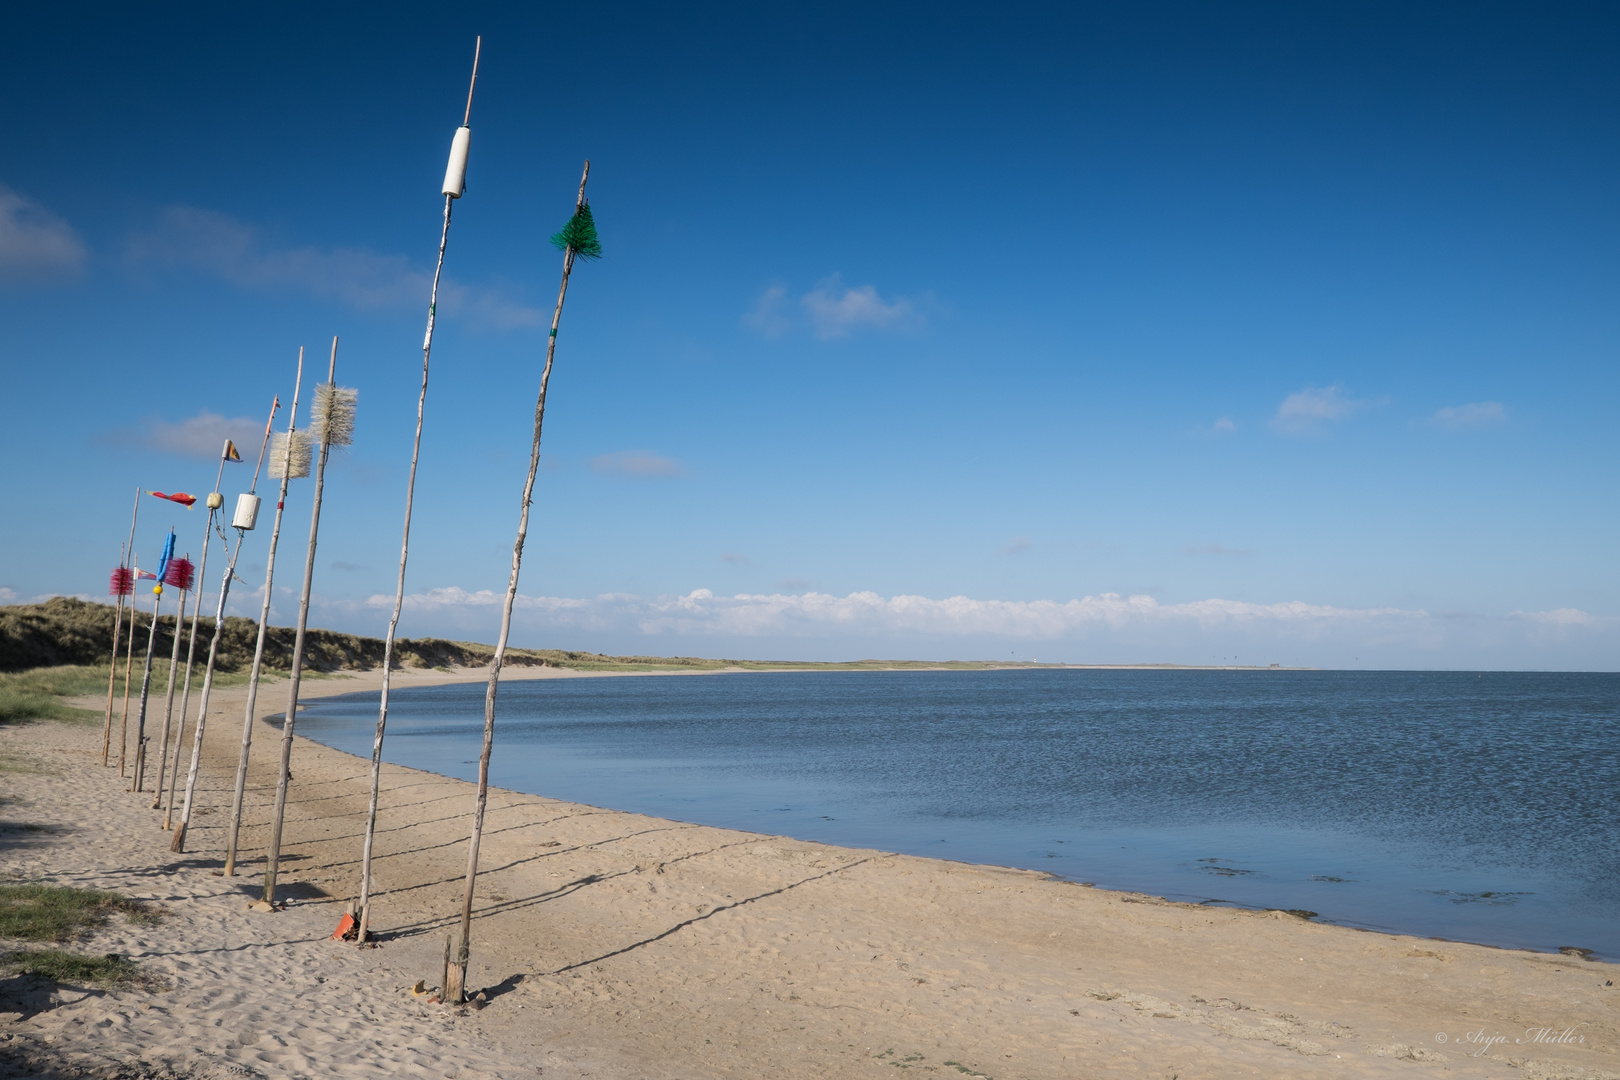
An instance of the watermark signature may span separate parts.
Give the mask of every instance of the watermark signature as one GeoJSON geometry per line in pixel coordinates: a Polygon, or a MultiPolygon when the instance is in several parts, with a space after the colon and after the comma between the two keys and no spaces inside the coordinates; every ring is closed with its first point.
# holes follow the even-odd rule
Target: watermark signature
{"type": "Polygon", "coordinates": [[[1493,1046],[1546,1044],[1583,1045],[1587,1042],[1582,1030],[1590,1025],[1585,1022],[1561,1028],[1535,1027],[1525,1029],[1522,1035],[1517,1037],[1504,1035],[1499,1032],[1489,1033],[1483,1028],[1454,1037],[1445,1032],[1438,1032],[1435,1036],[1435,1041],[1440,1044],[1453,1043],[1460,1049],[1468,1049],[1471,1056],[1479,1057],[1489,1052],[1493,1046]]]}

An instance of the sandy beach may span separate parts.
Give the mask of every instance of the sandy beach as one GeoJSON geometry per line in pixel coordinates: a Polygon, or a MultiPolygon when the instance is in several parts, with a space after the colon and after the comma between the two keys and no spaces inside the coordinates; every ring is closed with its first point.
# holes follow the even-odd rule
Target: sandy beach
{"type": "MultiPolygon", "coordinates": [[[[111,922],[79,947],[129,956],[164,988],[44,993],[15,978],[0,986],[0,1076],[44,1075],[25,1063],[53,1060],[62,1076],[307,1077],[894,1078],[898,1071],[987,1078],[1420,1077],[1620,1078],[1620,970],[1603,962],[1316,925],[1284,913],[1214,909],[1086,887],[1030,872],[850,849],[681,823],[497,790],[490,795],[468,986],[486,991],[484,1009],[446,1009],[410,993],[417,980],[437,983],[446,937],[457,920],[474,786],[400,766],[384,768],[373,950],[327,940],[356,889],[368,766],[356,757],[298,740],[281,880],[287,910],[266,914],[247,907],[261,889],[278,730],[257,724],[238,878],[218,877],[245,696],[239,687],[215,694],[187,855],[174,856],[151,801],[97,763],[101,727],[41,722],[0,728],[0,867],[9,879],[106,888],[162,904],[169,914],[153,927],[111,922]]],[[[306,681],[304,698],[375,688],[376,672],[306,681]]],[[[395,686],[481,678],[479,671],[406,672],[395,686]]],[[[258,698],[264,716],[284,708],[286,683],[271,683],[258,698]]],[[[569,677],[550,669],[512,677],[569,677]]]]}

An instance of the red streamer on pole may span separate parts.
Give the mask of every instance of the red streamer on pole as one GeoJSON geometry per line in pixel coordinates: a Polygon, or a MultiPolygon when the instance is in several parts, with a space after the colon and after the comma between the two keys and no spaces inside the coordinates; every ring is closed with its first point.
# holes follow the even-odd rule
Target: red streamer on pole
{"type": "Polygon", "coordinates": [[[118,567],[111,572],[109,584],[109,595],[120,596],[133,594],[135,579],[133,570],[123,567],[118,567]]]}

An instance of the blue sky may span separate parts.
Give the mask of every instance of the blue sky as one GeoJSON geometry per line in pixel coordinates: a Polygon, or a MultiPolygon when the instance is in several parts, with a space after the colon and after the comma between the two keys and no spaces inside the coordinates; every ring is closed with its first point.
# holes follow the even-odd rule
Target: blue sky
{"type": "MultiPolygon", "coordinates": [[[[649,653],[824,658],[867,656],[1614,669],[1620,637],[1614,477],[1620,152],[1620,16],[1606,5],[867,5],[322,7],[26,10],[0,42],[0,87],[16,133],[0,165],[0,362],[9,428],[1,599],[98,594],[117,558],[134,486],[206,492],[221,432],[255,448],[270,397],[289,398],[298,346],[321,358],[340,334],[339,381],[360,390],[358,438],[332,465],[317,573],[316,622],[380,635],[392,592],[444,158],[463,106],[474,35],[485,35],[467,193],[456,205],[423,450],[404,632],[493,640],[526,459],[528,424],[561,259],[545,239],[567,219],[583,158],[607,257],[577,270],[561,332],[515,644],[649,653]]],[[[294,483],[277,571],[276,619],[292,620],[309,508],[308,481],[294,483]]],[[[155,552],[170,522],[198,549],[203,517],[147,500],[137,550],[155,552]]],[[[268,532],[250,536],[243,576],[260,585],[268,532]]],[[[257,612],[252,589],[239,588],[232,609],[257,612]]]]}

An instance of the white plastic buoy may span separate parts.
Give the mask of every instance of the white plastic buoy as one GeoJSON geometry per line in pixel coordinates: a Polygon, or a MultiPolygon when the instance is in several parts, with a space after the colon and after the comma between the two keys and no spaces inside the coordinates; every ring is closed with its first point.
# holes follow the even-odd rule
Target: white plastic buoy
{"type": "Polygon", "coordinates": [[[455,198],[462,197],[465,187],[465,177],[468,161],[470,145],[470,127],[463,125],[456,130],[453,140],[442,190],[442,194],[455,198]]]}
{"type": "Polygon", "coordinates": [[[251,530],[255,528],[257,514],[260,506],[260,498],[252,493],[244,493],[239,496],[232,523],[233,527],[243,530],[251,530]]]}

